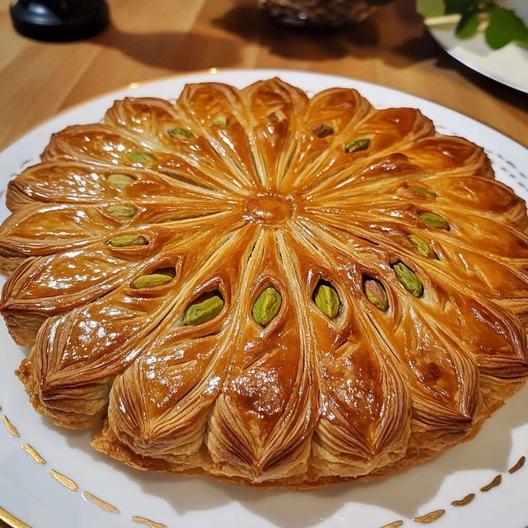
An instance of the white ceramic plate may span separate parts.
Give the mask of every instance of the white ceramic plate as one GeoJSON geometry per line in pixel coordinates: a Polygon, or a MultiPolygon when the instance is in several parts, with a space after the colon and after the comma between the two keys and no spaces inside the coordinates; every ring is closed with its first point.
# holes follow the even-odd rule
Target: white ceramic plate
{"type": "MultiPolygon", "coordinates": [[[[139,526],[139,516],[170,527],[185,528],[229,528],[235,526],[250,528],[377,528],[389,523],[393,526],[418,526],[412,519],[436,510],[441,517],[433,523],[435,528],[468,526],[513,528],[528,525],[528,465],[511,474],[507,471],[526,453],[528,446],[528,390],[524,390],[488,421],[476,439],[469,444],[456,447],[433,461],[394,477],[370,484],[338,485],[314,492],[295,492],[254,490],[216,483],[206,479],[144,473],[129,469],[95,452],[88,445],[89,434],[60,431],[34,412],[21,385],[13,373],[25,352],[12,342],[2,322],[0,326],[0,419],[8,418],[19,432],[19,438],[0,423],[0,506],[35,528],[74,526],[78,528],[139,526]],[[94,494],[120,511],[111,513],[87,498],[86,492],[94,494]],[[40,465],[22,449],[27,444],[33,446],[47,462],[40,465]],[[450,503],[473,493],[477,495],[469,505],[455,507],[450,503]],[[500,474],[503,483],[487,492],[478,491],[500,474]],[[52,477],[53,469],[72,480],[61,483],[52,477]]],[[[442,132],[459,134],[484,146],[490,154],[499,179],[511,186],[520,195],[528,199],[528,165],[528,153],[525,148],[493,130],[467,117],[430,102],[386,88],[345,78],[287,71],[253,70],[236,70],[180,76],[129,88],[102,97],[63,113],[29,133],[0,154],[0,189],[25,165],[36,161],[51,133],[71,124],[92,122],[102,117],[105,109],[117,98],[148,95],[169,98],[177,96],[185,83],[218,80],[242,87],[254,81],[275,75],[306,90],[310,94],[331,86],[355,87],[378,107],[401,106],[417,107],[434,120],[442,132]]],[[[2,202],[0,220],[9,213],[2,202]]]]}
{"type": "MultiPolygon", "coordinates": [[[[458,39],[454,34],[455,24],[451,23],[430,28],[432,35],[443,48],[452,56],[466,66],[496,81],[524,92],[528,94],[528,48],[512,43],[499,50],[491,50],[486,43],[482,32],[469,39],[465,40],[458,39]]],[[[524,21],[528,24],[528,0],[510,0],[509,4],[524,21]]]]}

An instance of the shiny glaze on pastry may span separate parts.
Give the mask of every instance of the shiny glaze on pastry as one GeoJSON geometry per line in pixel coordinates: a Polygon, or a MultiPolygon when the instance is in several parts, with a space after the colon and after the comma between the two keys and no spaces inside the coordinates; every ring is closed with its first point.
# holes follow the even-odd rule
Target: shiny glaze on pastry
{"type": "Polygon", "coordinates": [[[525,203],[496,179],[483,149],[461,138],[438,135],[429,119],[411,108],[376,110],[356,90],[333,88],[311,97],[276,78],[239,89],[219,83],[188,84],[175,103],[154,98],[116,100],[101,123],[69,127],[53,135],[39,162],[10,182],[7,201],[12,213],[0,230],[0,265],[9,278],[3,292],[2,313],[15,340],[33,347],[18,371],[37,410],[64,427],[86,428],[101,424],[93,447],[133,466],[145,469],[207,474],[248,484],[302,487],[390,472],[428,457],[474,435],[485,418],[522,384],[528,372],[525,331],[528,302],[528,243],[525,203]],[[183,324],[188,307],[214,293],[224,302],[215,316],[198,324],[183,324]],[[280,308],[266,325],[258,324],[252,311],[260,294],[270,287],[281,296],[280,308]],[[338,302],[333,313],[320,304],[315,294],[323,283],[338,302]],[[170,273],[150,288],[135,281],[151,273],[170,273]],[[119,245],[116,238],[129,235],[139,243],[119,245]]]}

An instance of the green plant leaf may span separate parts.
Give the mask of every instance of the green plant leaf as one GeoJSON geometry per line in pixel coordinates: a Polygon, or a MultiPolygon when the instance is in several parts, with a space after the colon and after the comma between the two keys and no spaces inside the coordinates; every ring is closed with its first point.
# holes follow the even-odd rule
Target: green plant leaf
{"type": "Polygon", "coordinates": [[[445,14],[454,14],[459,13],[464,15],[470,11],[475,11],[479,4],[478,0],[445,0],[445,14]]]}
{"type": "Polygon", "coordinates": [[[473,37],[476,33],[478,29],[479,24],[479,20],[477,12],[472,11],[466,11],[463,15],[456,27],[456,34],[459,38],[463,39],[467,39],[473,37]]]}
{"type": "Polygon", "coordinates": [[[441,16],[445,14],[445,7],[444,0],[417,0],[416,4],[416,8],[419,14],[420,14],[425,18],[441,16]]]}
{"type": "Polygon", "coordinates": [[[513,41],[517,41],[523,44],[528,44],[528,28],[525,23],[511,10],[495,6],[490,9],[490,15],[489,24],[485,32],[485,38],[488,45],[493,49],[499,49],[513,41]]]}

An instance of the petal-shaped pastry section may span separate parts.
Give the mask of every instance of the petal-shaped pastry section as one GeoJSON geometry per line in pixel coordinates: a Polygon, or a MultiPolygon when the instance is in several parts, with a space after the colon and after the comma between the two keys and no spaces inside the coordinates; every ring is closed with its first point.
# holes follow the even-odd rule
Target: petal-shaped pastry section
{"type": "Polygon", "coordinates": [[[357,477],[399,460],[405,455],[410,431],[410,397],[403,378],[390,352],[362,308],[363,291],[355,283],[346,265],[336,265],[336,260],[323,248],[313,246],[300,230],[295,230],[300,245],[295,245],[302,275],[308,278],[308,302],[317,354],[318,376],[320,387],[320,418],[312,445],[313,453],[312,467],[320,475],[338,475],[342,477],[357,477]],[[331,321],[310,298],[321,279],[325,280],[338,291],[341,307],[337,317],[331,321]]]}
{"type": "Polygon", "coordinates": [[[186,128],[189,124],[182,120],[181,114],[175,106],[170,102],[162,99],[146,97],[144,98],[134,98],[128,97],[124,99],[115,101],[110,109],[107,110],[104,120],[106,124],[113,125],[128,131],[132,131],[140,136],[144,136],[153,142],[163,144],[167,136],[167,130],[173,127],[177,126],[181,128],[186,128]]]}
{"type": "MultiPolygon", "coordinates": [[[[221,162],[207,159],[207,152],[212,152],[204,139],[187,146],[179,145],[178,151],[174,148],[162,147],[147,137],[136,135],[132,132],[107,125],[73,125],[53,135],[49,144],[42,155],[43,162],[60,159],[90,163],[95,165],[132,167],[159,172],[197,186],[225,192],[244,193],[239,183],[221,169],[221,162]]],[[[120,170],[113,169],[119,174],[120,170]]]]}
{"type": "MultiPolygon", "coordinates": [[[[136,453],[154,457],[192,455],[199,457],[204,438],[207,418],[227,374],[236,343],[241,320],[247,317],[240,304],[234,302],[234,296],[246,281],[248,272],[245,267],[254,246],[255,228],[241,230],[227,238],[209,254],[205,252],[198,265],[181,274],[185,280],[164,324],[158,327],[147,351],[114,383],[109,408],[109,429],[116,438],[136,453]],[[186,314],[189,306],[197,302],[205,294],[214,292],[223,299],[221,309],[196,322],[186,323],[186,314]],[[226,255],[234,255],[238,258],[226,260],[226,255]]],[[[196,464],[196,460],[190,459],[181,463],[196,464]]]]}
{"type": "Polygon", "coordinates": [[[391,154],[397,154],[420,138],[430,136],[435,132],[430,120],[426,118],[417,109],[400,108],[396,109],[379,110],[369,113],[365,119],[356,126],[349,128],[344,135],[342,143],[330,149],[323,165],[306,182],[301,188],[302,192],[318,193],[327,189],[339,188],[347,186],[357,177],[357,173],[369,166],[375,159],[391,154]]]}
{"type": "Polygon", "coordinates": [[[17,342],[27,344],[34,342],[38,322],[49,316],[61,313],[101,297],[121,284],[128,281],[135,270],[140,269],[167,246],[176,251],[179,245],[188,245],[188,231],[180,232],[176,229],[143,229],[133,232],[134,236],[140,237],[138,242],[123,246],[112,246],[111,240],[129,240],[120,238],[129,234],[119,235],[108,240],[97,242],[83,248],[60,252],[54,255],[26,260],[24,264],[18,267],[5,284],[2,294],[2,312],[9,330],[17,342]],[[30,333],[20,321],[32,318],[36,319],[30,333]]]}
{"type": "Polygon", "coordinates": [[[52,135],[50,142],[40,157],[45,161],[61,159],[76,161],[83,161],[96,164],[113,164],[130,165],[142,167],[150,167],[155,165],[156,157],[154,150],[155,145],[148,141],[131,133],[102,124],[70,126],[52,135]]]}
{"type": "Polygon", "coordinates": [[[323,233],[316,226],[313,231],[317,236],[319,245],[332,255],[332,260],[347,268],[348,284],[360,292],[365,277],[373,277],[383,284],[387,295],[389,308],[384,312],[362,298],[362,305],[375,329],[393,356],[412,395],[413,418],[421,430],[435,430],[439,432],[464,434],[471,425],[478,407],[478,371],[474,361],[453,338],[447,335],[436,324],[437,313],[442,308],[435,284],[425,271],[410,260],[406,261],[408,272],[420,286],[419,290],[395,272],[392,264],[400,261],[397,253],[381,249],[372,249],[368,243],[329,228],[323,233]]]}
{"type": "Polygon", "coordinates": [[[357,174],[346,188],[319,193],[314,199],[310,199],[310,208],[321,207],[340,206],[351,211],[360,203],[369,204],[374,211],[374,205],[381,206],[396,202],[412,204],[436,205],[449,208],[453,203],[457,203],[457,210],[486,216],[507,222],[512,225],[522,229],[528,224],[525,202],[514,194],[512,190],[498,181],[471,175],[466,176],[442,174],[441,176],[425,174],[419,166],[411,164],[406,156],[399,154],[379,160],[357,174]],[[373,202],[372,195],[377,195],[378,199],[373,202]]]}
{"type": "Polygon", "coordinates": [[[113,292],[86,306],[75,309],[67,314],[49,319],[42,327],[29,357],[21,366],[20,374],[37,409],[48,416],[56,423],[66,427],[77,428],[90,427],[99,421],[106,411],[109,390],[114,376],[123,371],[141,351],[141,345],[166,316],[169,307],[178,289],[179,281],[178,259],[173,257],[158,257],[145,271],[162,266],[176,265],[176,275],[170,284],[139,290],[124,284],[113,292]]]}
{"type": "Polygon", "coordinates": [[[308,107],[308,98],[304,92],[274,77],[270,80],[257,82],[245,88],[241,93],[247,115],[248,136],[257,170],[263,187],[273,191],[277,190],[284,175],[288,169],[297,144],[297,131],[304,119],[305,113],[308,107]]]}
{"type": "MultiPolygon", "coordinates": [[[[223,231],[223,225],[236,226],[237,217],[226,212],[218,215],[207,216],[200,223],[194,218],[187,220],[173,220],[163,225],[134,227],[134,225],[115,226],[113,231],[79,249],[65,250],[66,246],[54,255],[27,260],[23,265],[19,266],[5,284],[2,294],[2,311],[10,331],[17,342],[31,343],[43,318],[59,313],[102,296],[129,279],[134,270],[142,267],[158,254],[164,252],[190,253],[200,251],[205,243],[210,243],[210,237],[223,231]],[[35,319],[30,332],[26,330],[21,321],[35,319]]],[[[157,220],[168,213],[162,210],[149,212],[157,220]]]]}
{"type": "Polygon", "coordinates": [[[218,399],[211,417],[207,445],[217,471],[259,482],[292,478],[306,473],[309,463],[310,441],[318,416],[318,384],[315,371],[315,357],[314,342],[296,258],[282,235],[268,232],[262,243],[257,244],[249,264],[252,287],[240,292],[239,300],[244,314],[235,344],[230,374],[218,399]],[[282,297],[279,313],[264,327],[258,324],[250,315],[257,298],[271,284],[282,297]]]}
{"type": "Polygon", "coordinates": [[[463,174],[472,174],[483,177],[493,177],[493,172],[490,162],[482,148],[462,138],[450,136],[436,136],[419,139],[402,152],[412,161],[428,172],[443,173],[443,172],[463,174]]]}
{"type": "Polygon", "coordinates": [[[503,381],[517,382],[525,378],[528,374],[528,355],[526,345],[526,336],[520,321],[518,317],[491,302],[475,298],[471,293],[465,294],[453,288],[451,284],[444,284],[443,288],[447,298],[444,303],[445,311],[453,326],[451,330],[454,339],[462,340],[466,350],[474,356],[480,370],[485,377],[503,381]]]}
{"type": "MultiPolygon", "coordinates": [[[[156,99],[146,98],[135,99],[128,98],[121,101],[116,101],[105,117],[105,122],[121,127],[125,133],[132,130],[141,138],[147,138],[157,150],[175,154],[179,158],[207,175],[214,176],[240,190],[252,182],[244,174],[231,171],[233,167],[229,162],[230,157],[224,152],[218,152],[211,143],[209,135],[206,130],[199,126],[179,107],[172,106],[168,103],[156,99]]],[[[168,159],[162,155],[158,155],[160,163],[170,165],[168,159]]]]}
{"type": "Polygon", "coordinates": [[[436,243],[437,253],[439,260],[437,269],[457,278],[461,287],[465,287],[496,301],[515,312],[517,307],[521,310],[520,314],[526,314],[528,306],[528,273],[522,269],[516,269],[510,264],[503,263],[495,258],[483,255],[475,250],[455,245],[443,240],[440,245],[436,243]]]}
{"type": "Polygon", "coordinates": [[[106,201],[144,199],[191,198],[202,198],[210,204],[212,198],[218,198],[222,195],[211,190],[184,182],[174,178],[150,171],[124,167],[117,168],[91,165],[78,162],[57,161],[36,165],[27,169],[8,184],[7,205],[13,212],[34,202],[55,203],[97,203],[106,201]]]}
{"type": "Polygon", "coordinates": [[[84,246],[105,240],[123,234],[123,230],[140,230],[148,225],[174,223],[187,226],[191,229],[196,228],[198,224],[205,226],[224,221],[240,208],[236,202],[232,204],[225,203],[221,206],[215,202],[198,199],[171,200],[144,202],[139,201],[111,203],[99,206],[49,205],[36,205],[26,207],[11,216],[0,228],[0,271],[8,275],[26,257],[46,255],[84,246]],[[219,212],[220,206],[225,210],[219,212]],[[193,220],[185,222],[186,218],[193,220]]]}
{"type": "Polygon", "coordinates": [[[78,246],[86,245],[103,236],[116,225],[107,222],[99,209],[88,206],[83,207],[63,205],[46,205],[36,204],[24,208],[11,216],[0,228],[0,253],[1,257],[18,256],[39,256],[78,246]]]}
{"type": "Polygon", "coordinates": [[[231,86],[219,83],[187,84],[178,99],[178,104],[195,123],[200,127],[214,149],[222,158],[233,174],[238,175],[239,179],[249,185],[258,186],[260,181],[257,172],[248,136],[246,132],[248,116],[246,110],[243,106],[239,92],[231,86]]]}
{"type": "Polygon", "coordinates": [[[486,179],[476,176],[449,176],[445,174],[440,176],[430,177],[420,182],[409,182],[419,185],[423,183],[428,189],[435,193],[440,204],[445,205],[456,203],[459,210],[465,209],[481,215],[491,216],[495,218],[499,218],[523,230],[528,224],[525,201],[514,194],[512,190],[504,184],[493,179],[486,179]]]}
{"type": "Polygon", "coordinates": [[[356,90],[337,88],[332,88],[318,93],[312,98],[303,124],[298,134],[297,146],[287,171],[280,184],[280,190],[285,193],[289,193],[292,187],[300,187],[301,183],[307,176],[315,174],[316,169],[323,164],[327,154],[327,150],[333,145],[341,145],[345,134],[367,115],[372,109],[371,105],[356,90]]]}
{"type": "MultiPolygon", "coordinates": [[[[326,189],[316,193],[306,193],[306,202],[310,204],[310,208],[321,206],[325,208],[339,204],[351,206],[359,202],[365,202],[372,206],[391,201],[391,190],[394,197],[399,197],[399,188],[405,185],[406,180],[413,181],[418,177],[423,175],[423,171],[416,165],[412,164],[404,154],[391,154],[384,157],[374,159],[364,167],[351,174],[344,185],[326,189]],[[379,196],[373,201],[373,195],[379,196]]],[[[423,198],[423,194],[417,194],[418,198],[423,198]]]]}
{"type": "Polygon", "coordinates": [[[478,214],[465,214],[456,210],[444,208],[444,215],[454,227],[450,230],[449,235],[443,234],[443,236],[448,236],[458,243],[469,246],[482,253],[499,259],[514,260],[524,260],[528,258],[528,236],[523,232],[510,226],[506,223],[497,221],[478,214]]]}

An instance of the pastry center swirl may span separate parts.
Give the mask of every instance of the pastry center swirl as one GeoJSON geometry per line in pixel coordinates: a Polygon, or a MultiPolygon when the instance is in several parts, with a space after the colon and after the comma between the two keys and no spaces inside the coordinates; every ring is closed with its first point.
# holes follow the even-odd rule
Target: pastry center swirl
{"type": "Polygon", "coordinates": [[[267,193],[257,195],[247,200],[245,206],[245,211],[244,215],[247,220],[262,224],[271,225],[280,224],[291,218],[294,212],[294,202],[292,197],[287,197],[277,194],[267,193]]]}

